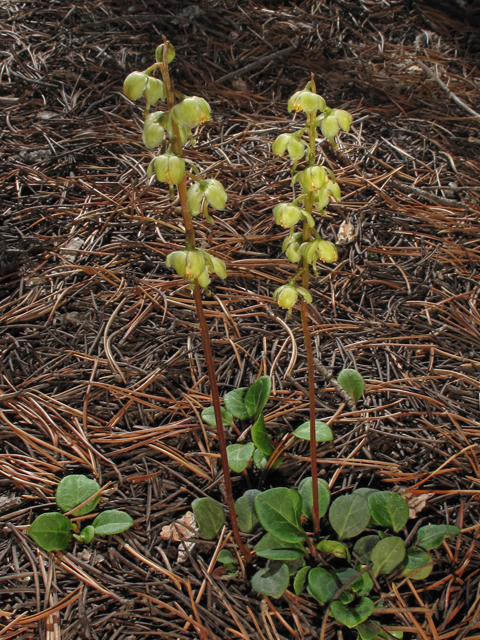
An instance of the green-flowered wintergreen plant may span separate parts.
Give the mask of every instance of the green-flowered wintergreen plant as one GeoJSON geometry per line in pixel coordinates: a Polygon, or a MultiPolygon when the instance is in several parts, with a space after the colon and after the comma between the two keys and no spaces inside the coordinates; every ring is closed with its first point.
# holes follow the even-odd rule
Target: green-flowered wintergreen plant
{"type": "Polygon", "coordinates": [[[69,519],[65,514],[79,518],[92,512],[97,506],[101,497],[101,488],[97,482],[83,475],[70,475],[62,479],[58,485],[55,496],[56,504],[62,513],[56,512],[45,513],[37,517],[29,528],[28,534],[42,549],[49,551],[65,549],[71,541],[72,536],[81,543],[88,544],[96,534],[102,536],[117,534],[127,530],[133,525],[133,520],[127,513],[117,510],[110,510],[104,511],[97,515],[91,524],[78,531],[78,525],[69,519]]]}
{"type": "MultiPolygon", "coordinates": [[[[286,202],[276,205],[272,212],[276,223],[289,231],[282,248],[289,260],[300,267],[289,283],[280,287],[274,292],[273,297],[289,316],[300,296],[302,325],[307,355],[310,413],[310,437],[312,476],[317,477],[315,435],[315,396],[313,352],[309,327],[307,305],[313,301],[309,291],[310,267],[317,276],[317,262],[332,263],[338,259],[338,253],[334,244],[321,237],[316,228],[315,213],[322,215],[331,198],[339,201],[341,197],[340,188],[331,170],[316,163],[316,139],[318,126],[335,147],[335,138],[341,129],[348,132],[352,119],[348,111],[328,109],[323,97],[317,94],[313,76],[304,89],[295,93],[288,101],[288,111],[303,112],[306,117],[306,125],[295,134],[281,133],[273,144],[272,150],[275,155],[282,155],[286,150],[293,162],[293,173],[297,168],[297,163],[306,155],[307,166],[293,175],[292,187],[299,184],[301,192],[292,202],[286,202]],[[302,222],[302,231],[295,231],[295,225],[302,222]],[[301,286],[295,282],[301,276],[301,286]]],[[[313,518],[314,532],[319,533],[319,515],[314,505],[313,518]]],[[[314,504],[317,505],[316,486],[313,486],[314,504]]]]}
{"type": "MultiPolygon", "coordinates": [[[[192,130],[212,119],[210,107],[203,97],[182,95],[173,89],[168,66],[176,56],[173,45],[164,38],[164,42],[157,49],[155,55],[156,62],[143,72],[134,71],[125,79],[124,92],[132,101],[144,97],[145,101],[143,140],[148,149],[159,149],[159,153],[151,160],[147,172],[148,179],[155,173],[157,180],[167,184],[172,197],[177,189],[185,231],[185,248],[171,253],[167,256],[166,265],[190,283],[194,296],[209,380],[225,484],[226,499],[236,542],[248,563],[250,559],[250,553],[243,544],[238,527],[232,492],[222,415],[208,328],[203,308],[201,288],[207,293],[213,274],[223,279],[227,277],[226,267],[223,261],[196,247],[193,218],[203,212],[206,222],[214,223],[208,207],[216,211],[224,211],[227,199],[227,194],[222,184],[216,179],[206,179],[199,177],[199,170],[192,161],[184,157],[183,148],[188,141],[194,142],[192,130]],[[159,100],[166,102],[166,109],[150,114],[150,108],[159,100]],[[162,80],[154,78],[155,71],[161,72],[162,80]],[[187,179],[192,182],[187,189],[187,179]]],[[[196,515],[201,518],[200,511],[208,515],[209,508],[215,510],[211,502],[207,503],[202,498],[196,515]]]]}

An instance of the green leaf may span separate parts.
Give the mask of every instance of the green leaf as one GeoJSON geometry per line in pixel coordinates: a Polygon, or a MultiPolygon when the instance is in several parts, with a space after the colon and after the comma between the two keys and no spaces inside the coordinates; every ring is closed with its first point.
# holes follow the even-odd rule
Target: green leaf
{"type": "MultiPolygon", "coordinates": [[[[299,483],[298,491],[302,499],[302,513],[311,520],[313,519],[313,481],[312,477],[306,477],[299,483]]],[[[326,512],[330,502],[330,492],[328,484],[324,479],[317,479],[318,487],[318,493],[319,515],[321,518],[326,512]]]]}
{"type": "Polygon", "coordinates": [[[396,630],[389,630],[385,629],[385,631],[381,630],[378,637],[380,638],[384,638],[388,640],[391,640],[391,637],[397,638],[398,640],[402,640],[404,635],[402,631],[396,630]]]}
{"type": "Polygon", "coordinates": [[[269,550],[294,549],[302,551],[302,554],[304,548],[301,542],[292,543],[281,540],[271,533],[267,533],[261,538],[256,547],[255,552],[257,555],[261,555],[262,551],[269,550]]]}
{"type": "Polygon", "coordinates": [[[250,533],[260,526],[260,522],[257,515],[254,504],[255,497],[261,493],[258,489],[252,489],[246,491],[243,495],[235,501],[235,510],[240,531],[246,533],[250,533]]]}
{"type": "Polygon", "coordinates": [[[374,607],[373,601],[366,597],[362,597],[355,607],[348,607],[337,600],[332,603],[330,610],[332,617],[349,628],[353,628],[368,619],[368,617],[372,614],[374,607]]]}
{"type": "Polygon", "coordinates": [[[352,538],[362,533],[369,523],[370,517],[370,512],[367,501],[363,496],[356,494],[338,497],[331,505],[329,513],[329,520],[331,525],[340,539],[352,538]]]}
{"type": "MultiPolygon", "coordinates": [[[[201,414],[202,419],[208,424],[212,426],[216,426],[216,422],[214,410],[213,405],[204,409],[201,414]]],[[[231,426],[234,424],[233,415],[223,407],[221,407],[222,424],[224,425],[226,424],[231,426]]]]}
{"type": "Polygon", "coordinates": [[[380,491],[372,493],[368,497],[368,505],[375,523],[383,527],[387,527],[391,529],[396,533],[400,531],[405,525],[409,518],[409,507],[407,501],[397,493],[389,491],[380,491]]]}
{"type": "Polygon", "coordinates": [[[346,369],[341,371],[337,379],[337,381],[340,385],[353,400],[356,404],[363,394],[364,390],[364,380],[360,373],[352,369],[346,369]]]}
{"type": "Polygon", "coordinates": [[[325,539],[318,542],[317,549],[323,553],[332,554],[334,557],[346,559],[350,563],[350,553],[348,549],[345,545],[340,542],[332,540],[325,539]]]}
{"type": "Polygon", "coordinates": [[[206,497],[195,499],[192,503],[192,508],[197,524],[200,535],[206,539],[214,539],[225,523],[225,515],[222,504],[212,498],[206,497]]]}
{"type": "Polygon", "coordinates": [[[353,552],[358,555],[360,559],[363,564],[368,564],[370,560],[371,553],[373,549],[378,543],[380,541],[380,537],[377,535],[368,535],[358,539],[353,548],[353,552]]]}
{"type": "Polygon", "coordinates": [[[412,580],[423,580],[428,578],[433,569],[433,560],[427,552],[421,549],[409,548],[404,563],[404,568],[401,574],[401,578],[408,577],[412,580]]]}
{"type": "Polygon", "coordinates": [[[305,566],[299,571],[295,577],[294,582],[294,591],[297,596],[299,595],[304,591],[307,578],[310,568],[309,566],[305,566]]]}
{"type": "Polygon", "coordinates": [[[452,525],[431,525],[431,524],[420,528],[417,533],[418,545],[423,549],[428,550],[440,547],[447,536],[452,536],[460,534],[461,530],[457,527],[452,525]]]}
{"type": "Polygon", "coordinates": [[[354,628],[359,634],[360,640],[376,640],[379,636],[379,632],[381,631],[381,627],[369,620],[365,621],[366,622],[361,623],[354,628]]]}
{"type": "Polygon", "coordinates": [[[274,451],[274,447],[271,443],[271,438],[268,434],[266,429],[263,415],[260,415],[253,426],[251,430],[251,435],[253,442],[259,451],[268,456],[274,451]]]}
{"type": "Polygon", "coordinates": [[[272,570],[280,567],[280,565],[285,564],[289,571],[289,575],[292,576],[296,574],[296,573],[306,565],[305,561],[305,557],[301,557],[303,558],[298,558],[294,560],[286,561],[274,560],[270,560],[268,565],[272,570]]]}
{"type": "Polygon", "coordinates": [[[78,534],[73,533],[73,537],[77,539],[80,542],[84,544],[88,544],[93,538],[95,534],[95,530],[93,526],[92,525],[88,525],[78,534]]]}
{"type": "Polygon", "coordinates": [[[228,412],[233,416],[240,419],[245,420],[249,418],[250,416],[245,407],[244,401],[248,387],[242,387],[229,392],[223,398],[225,406],[228,412]]]}
{"type": "MultiPolygon", "coordinates": [[[[321,421],[315,421],[315,436],[316,442],[327,442],[333,440],[333,433],[330,427],[325,423],[321,421]]],[[[302,424],[293,431],[293,435],[300,439],[302,439],[310,441],[310,423],[309,421],[302,424]]]]}
{"type": "Polygon", "coordinates": [[[256,554],[260,557],[275,560],[283,561],[283,562],[295,560],[304,557],[304,552],[298,549],[265,549],[267,550],[260,551],[256,550],[256,554]]]}
{"type": "Polygon", "coordinates": [[[111,535],[118,534],[127,530],[133,525],[133,519],[125,512],[117,510],[108,510],[99,514],[92,523],[96,535],[111,535]]]}
{"type": "Polygon", "coordinates": [[[375,493],[379,492],[379,490],[373,488],[367,487],[362,487],[353,491],[354,494],[363,495],[361,496],[367,497],[372,494],[375,493]]]}
{"type": "Polygon", "coordinates": [[[404,559],[406,551],[404,541],[398,537],[387,537],[379,542],[372,551],[370,559],[373,564],[372,572],[376,576],[383,574],[390,574],[404,559]]]}
{"type": "Polygon", "coordinates": [[[299,542],[305,539],[306,535],[300,523],[302,507],[302,499],[297,490],[278,487],[266,491],[255,497],[255,508],[260,522],[266,531],[272,533],[279,538],[287,542],[299,542]]]}
{"type": "Polygon", "coordinates": [[[252,589],[263,595],[275,598],[280,598],[288,587],[289,580],[290,576],[288,568],[286,564],[282,564],[278,567],[275,567],[273,570],[268,568],[263,569],[254,574],[251,581],[252,589]]]}
{"type": "Polygon", "coordinates": [[[218,553],[217,558],[217,562],[227,565],[237,563],[237,560],[230,551],[226,549],[223,549],[218,553]]]}
{"type": "Polygon", "coordinates": [[[62,550],[66,548],[70,542],[71,538],[71,524],[69,519],[65,516],[57,512],[53,513],[48,513],[38,516],[30,526],[28,532],[29,537],[33,539],[41,548],[47,551],[62,550]]]}
{"type": "MultiPolygon", "coordinates": [[[[91,479],[84,475],[70,475],[62,479],[57,488],[55,498],[57,505],[62,512],[66,512],[70,511],[101,489],[100,486],[96,481],[91,479]]],[[[73,512],[71,516],[78,516],[85,515],[93,511],[101,498],[100,494],[80,509],[73,512]]]]}
{"type": "Polygon", "coordinates": [[[269,376],[261,376],[249,387],[246,393],[244,402],[246,410],[251,418],[257,419],[268,400],[271,390],[271,380],[269,376]]]}
{"type": "Polygon", "coordinates": [[[253,455],[253,461],[256,467],[261,470],[264,469],[268,461],[268,456],[261,452],[260,450],[256,449],[253,455]]]}
{"type": "Polygon", "coordinates": [[[244,445],[240,444],[234,444],[226,447],[229,468],[236,473],[241,473],[248,465],[254,452],[255,447],[253,443],[249,443],[244,445]]]}
{"type": "Polygon", "coordinates": [[[351,579],[359,576],[347,587],[360,595],[366,595],[365,590],[369,591],[373,586],[373,582],[367,572],[360,575],[358,570],[349,567],[347,568],[339,569],[334,572],[334,574],[339,581],[343,585],[351,579]],[[366,576],[367,580],[364,580],[366,576]]]}
{"type": "Polygon", "coordinates": [[[321,567],[315,567],[308,573],[308,585],[310,593],[321,605],[326,604],[335,594],[339,588],[334,576],[325,569],[321,567]]]}

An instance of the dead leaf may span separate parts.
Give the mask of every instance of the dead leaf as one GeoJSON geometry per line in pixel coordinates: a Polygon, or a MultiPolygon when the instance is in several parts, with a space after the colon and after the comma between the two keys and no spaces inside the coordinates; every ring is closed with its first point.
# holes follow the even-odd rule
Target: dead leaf
{"type": "Polygon", "coordinates": [[[420,512],[426,507],[428,500],[436,494],[432,493],[412,494],[408,492],[408,489],[403,489],[398,492],[404,497],[407,502],[409,506],[409,519],[415,519],[420,512]]]}
{"type": "Polygon", "coordinates": [[[180,542],[177,561],[180,563],[184,562],[188,557],[188,552],[192,550],[195,545],[195,542],[186,542],[189,538],[196,537],[198,534],[195,518],[193,512],[189,511],[178,520],[162,528],[160,535],[161,538],[170,542],[180,542]]]}
{"type": "Polygon", "coordinates": [[[337,237],[337,244],[342,245],[350,243],[354,241],[356,236],[354,224],[345,221],[340,225],[337,237]]]}

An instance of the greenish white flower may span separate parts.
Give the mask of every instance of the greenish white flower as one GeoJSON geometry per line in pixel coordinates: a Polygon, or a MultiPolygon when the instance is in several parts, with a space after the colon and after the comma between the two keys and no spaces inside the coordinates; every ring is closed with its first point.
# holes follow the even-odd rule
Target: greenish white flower
{"type": "Polygon", "coordinates": [[[193,128],[211,119],[210,107],[204,99],[200,97],[195,96],[186,98],[174,107],[176,117],[181,121],[181,123],[191,128],[193,128]]]}
{"type": "Polygon", "coordinates": [[[297,135],[287,134],[282,134],[274,141],[272,148],[273,154],[281,156],[287,150],[291,160],[296,161],[302,159],[305,153],[306,145],[297,135]]]}
{"type": "Polygon", "coordinates": [[[289,261],[295,264],[299,262],[301,258],[301,254],[299,252],[300,245],[302,241],[303,237],[303,232],[298,232],[291,235],[288,235],[285,239],[282,246],[282,250],[286,255],[289,261]]]}
{"type": "Polygon", "coordinates": [[[176,251],[167,255],[166,262],[166,266],[169,268],[173,267],[178,275],[185,277],[185,272],[187,260],[187,251],[176,251]]]}
{"type": "Polygon", "coordinates": [[[314,165],[303,170],[299,175],[299,181],[302,187],[303,191],[307,193],[313,191],[321,190],[325,185],[326,179],[326,172],[324,168],[318,165],[314,165]]]}
{"type": "Polygon", "coordinates": [[[338,260],[338,253],[335,245],[331,242],[320,239],[316,239],[302,244],[299,250],[300,254],[305,258],[306,262],[315,267],[316,262],[319,260],[325,263],[331,263],[338,260]]]}
{"type": "Polygon", "coordinates": [[[187,191],[187,206],[192,216],[197,216],[202,212],[204,198],[207,203],[216,210],[223,211],[227,200],[227,195],[223,186],[217,179],[209,179],[203,181],[194,183],[187,191]]]}
{"type": "Polygon", "coordinates": [[[313,205],[318,211],[322,211],[326,207],[329,202],[329,197],[327,189],[329,187],[324,187],[321,189],[313,192],[313,205]]]}
{"type": "Polygon", "coordinates": [[[136,71],[129,74],[124,81],[123,90],[124,93],[130,100],[135,101],[140,98],[143,94],[147,85],[148,77],[144,72],[136,72],[136,71]]]}
{"type": "Polygon", "coordinates": [[[166,95],[166,91],[164,83],[160,80],[152,77],[148,77],[145,89],[145,93],[146,99],[150,105],[154,105],[159,99],[165,102],[166,95]]]}
{"type": "Polygon", "coordinates": [[[149,114],[145,120],[143,131],[143,141],[145,145],[148,149],[152,149],[160,145],[164,139],[165,131],[161,124],[158,121],[158,114],[149,114]]]}
{"type": "Polygon", "coordinates": [[[312,296],[305,288],[290,283],[277,288],[273,294],[273,299],[277,302],[280,307],[289,311],[293,308],[297,301],[299,294],[303,296],[307,303],[312,303],[312,296]]]}
{"type": "Polygon", "coordinates": [[[327,191],[334,197],[337,202],[340,202],[341,198],[341,192],[340,187],[337,182],[332,182],[334,181],[330,180],[327,183],[327,191]]]}
{"type": "MultiPolygon", "coordinates": [[[[176,54],[175,50],[173,46],[170,42],[167,42],[167,64],[170,64],[174,59],[176,54]]],[[[156,59],[158,63],[163,63],[163,58],[165,45],[162,44],[157,47],[155,54],[156,59]]]]}
{"type": "Polygon", "coordinates": [[[172,153],[168,152],[159,156],[153,160],[154,171],[159,182],[165,182],[168,184],[179,184],[183,178],[185,173],[185,163],[184,159],[172,153]]]}
{"type": "Polygon", "coordinates": [[[293,204],[284,203],[280,203],[274,207],[273,212],[276,224],[280,225],[284,228],[290,228],[297,224],[300,219],[302,213],[300,208],[293,204]]]}
{"type": "Polygon", "coordinates": [[[288,100],[288,112],[295,111],[302,111],[308,114],[315,114],[319,111],[325,112],[326,104],[323,98],[317,94],[307,89],[297,92],[288,100]]]}

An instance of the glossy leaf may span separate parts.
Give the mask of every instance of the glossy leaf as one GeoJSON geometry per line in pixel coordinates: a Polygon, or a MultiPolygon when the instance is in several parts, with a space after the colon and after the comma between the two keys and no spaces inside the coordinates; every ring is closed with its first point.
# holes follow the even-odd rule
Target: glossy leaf
{"type": "Polygon", "coordinates": [[[233,444],[226,447],[229,468],[236,473],[241,473],[248,465],[253,455],[255,448],[254,443],[250,443],[246,444],[233,444]]]}
{"type": "Polygon", "coordinates": [[[234,417],[244,420],[248,419],[250,416],[246,409],[244,402],[246,393],[248,388],[246,387],[242,387],[228,392],[223,398],[226,410],[234,417]]]}
{"type": "MultiPolygon", "coordinates": [[[[203,421],[212,426],[216,426],[216,420],[213,405],[204,409],[201,414],[203,421]]],[[[233,425],[234,421],[233,419],[233,415],[223,407],[221,407],[221,411],[222,421],[223,425],[233,425]]]]}
{"type": "Polygon", "coordinates": [[[322,605],[326,604],[334,596],[338,590],[339,586],[334,576],[325,569],[321,567],[315,567],[308,573],[308,585],[310,594],[322,605]]]}
{"type": "Polygon", "coordinates": [[[299,550],[303,552],[304,547],[301,542],[292,543],[281,540],[271,533],[266,533],[260,540],[257,544],[255,551],[257,555],[261,555],[262,552],[266,550],[294,549],[299,550]]]}
{"type": "Polygon", "coordinates": [[[96,535],[111,535],[118,534],[129,529],[133,524],[133,520],[130,515],[123,511],[115,510],[107,510],[99,514],[92,523],[96,535]]]}
{"type": "Polygon", "coordinates": [[[358,539],[353,548],[353,552],[358,555],[361,560],[362,564],[368,564],[370,560],[371,553],[373,549],[378,543],[380,541],[380,537],[377,535],[368,535],[358,539]]]}
{"type": "Polygon", "coordinates": [[[253,461],[256,467],[261,470],[265,468],[268,461],[268,456],[267,456],[259,450],[255,449],[253,456],[253,461]]]}
{"type": "Polygon", "coordinates": [[[350,562],[350,554],[349,550],[345,545],[340,542],[333,540],[329,540],[325,539],[320,541],[317,545],[317,549],[323,553],[331,554],[335,557],[344,559],[350,562]]]}
{"type": "Polygon", "coordinates": [[[460,534],[461,530],[457,527],[452,525],[431,525],[431,524],[420,528],[417,533],[418,545],[425,550],[430,550],[439,547],[443,542],[447,536],[452,536],[460,534]]]}
{"type": "MultiPolygon", "coordinates": [[[[298,491],[302,499],[302,513],[311,520],[313,519],[313,481],[311,476],[303,479],[299,484],[298,491]]],[[[318,487],[318,493],[319,515],[321,518],[326,512],[330,502],[330,492],[328,484],[325,480],[319,478],[317,479],[318,487]]]]}
{"type": "Polygon", "coordinates": [[[92,525],[88,525],[84,529],[83,528],[79,534],[73,534],[73,537],[77,539],[80,542],[84,544],[88,544],[93,538],[95,534],[95,529],[92,525]]]}
{"type": "Polygon", "coordinates": [[[304,552],[298,549],[265,549],[267,550],[260,551],[256,550],[256,554],[260,557],[274,560],[285,561],[283,562],[289,561],[296,560],[304,557],[304,552]]]}
{"type": "Polygon", "coordinates": [[[370,519],[370,512],[367,501],[363,496],[356,494],[338,497],[331,505],[329,513],[329,520],[331,525],[340,539],[345,539],[355,537],[364,531],[368,524],[370,519]]]}
{"type": "Polygon", "coordinates": [[[252,489],[246,491],[243,495],[235,501],[235,510],[240,531],[247,533],[251,533],[261,525],[255,509],[254,502],[256,495],[262,493],[258,490],[252,489]]]}
{"type": "Polygon", "coordinates": [[[363,394],[364,390],[364,380],[360,373],[352,369],[346,369],[341,371],[337,379],[337,381],[352,399],[356,404],[363,394]]]}
{"type": "MultiPolygon", "coordinates": [[[[62,512],[68,512],[82,503],[95,493],[100,490],[100,485],[95,480],[91,479],[84,475],[70,475],[62,479],[57,488],[55,498],[57,505],[62,512]]],[[[75,517],[88,514],[97,506],[101,496],[99,495],[80,509],[75,510],[71,515],[75,517]]]]}
{"type": "Polygon", "coordinates": [[[47,551],[62,550],[66,548],[71,540],[71,524],[69,519],[65,516],[57,512],[53,513],[48,513],[38,516],[30,526],[28,532],[29,537],[33,539],[41,548],[47,551]]]}
{"type": "Polygon", "coordinates": [[[253,426],[251,430],[251,435],[253,442],[259,451],[268,456],[274,451],[274,447],[271,443],[271,437],[269,436],[265,426],[265,423],[263,415],[260,415],[253,426]]]}
{"type": "Polygon", "coordinates": [[[405,545],[402,539],[398,537],[387,537],[379,542],[374,548],[371,553],[370,561],[373,563],[372,573],[376,576],[383,574],[388,575],[397,567],[401,564],[405,557],[406,552],[405,545]]]}
{"type": "Polygon", "coordinates": [[[256,420],[262,411],[269,397],[271,390],[271,380],[269,376],[261,376],[247,390],[244,401],[245,407],[250,417],[256,420]]]}
{"type": "Polygon", "coordinates": [[[214,539],[226,522],[225,515],[222,504],[212,498],[205,497],[195,499],[192,503],[192,508],[198,528],[200,536],[206,539],[214,539]]]}
{"type": "MultiPolygon", "coordinates": [[[[330,427],[326,423],[319,421],[315,421],[315,434],[316,442],[327,442],[333,440],[333,433],[330,427]]],[[[310,423],[309,421],[302,424],[293,431],[293,435],[300,439],[306,440],[310,441],[310,423]]]]}
{"type": "Polygon", "coordinates": [[[297,596],[301,594],[304,590],[307,579],[308,574],[311,568],[308,565],[299,570],[295,577],[293,587],[294,587],[294,591],[297,596]]]}
{"type": "Polygon", "coordinates": [[[302,499],[297,490],[279,487],[263,492],[255,498],[255,507],[260,522],[266,531],[272,533],[283,541],[290,542],[299,542],[305,539],[306,535],[300,523],[302,507],[302,499]]]}
{"type": "Polygon", "coordinates": [[[433,560],[427,552],[421,549],[409,548],[404,562],[404,568],[401,574],[401,577],[408,577],[412,580],[423,580],[428,578],[433,569],[433,560]]]}
{"type": "Polygon", "coordinates": [[[288,568],[286,564],[281,564],[280,566],[273,569],[266,568],[259,571],[252,576],[251,585],[253,590],[261,594],[274,598],[280,598],[288,587],[290,576],[288,568]]]}
{"type": "Polygon", "coordinates": [[[409,507],[407,501],[397,493],[388,491],[379,491],[368,495],[368,503],[374,522],[383,527],[387,527],[391,529],[396,533],[400,531],[405,525],[409,518],[409,507]]]}
{"type": "Polygon", "coordinates": [[[339,622],[349,628],[353,628],[368,619],[371,614],[373,613],[374,605],[373,601],[366,597],[362,597],[358,603],[353,607],[349,607],[337,600],[332,603],[330,610],[331,615],[339,622]]]}

